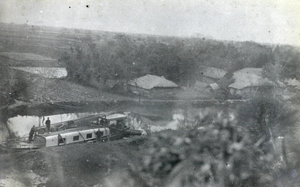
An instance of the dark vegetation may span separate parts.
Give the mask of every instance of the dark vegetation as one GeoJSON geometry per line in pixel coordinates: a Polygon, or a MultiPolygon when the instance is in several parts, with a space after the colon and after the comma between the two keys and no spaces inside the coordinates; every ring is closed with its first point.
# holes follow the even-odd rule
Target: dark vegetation
{"type": "Polygon", "coordinates": [[[275,81],[288,78],[300,78],[299,72],[294,70],[299,68],[300,55],[299,50],[290,46],[278,46],[262,45],[249,42],[240,43],[236,42],[222,42],[210,40],[183,38],[144,36],[116,34],[110,39],[105,39],[105,43],[100,44],[91,38],[92,34],[87,36],[80,45],[71,46],[70,51],[66,52],[60,60],[66,63],[70,77],[73,80],[99,87],[104,86],[112,86],[118,83],[125,83],[134,78],[148,74],[163,76],[183,86],[191,86],[196,80],[200,80],[202,70],[206,67],[215,67],[227,70],[230,74],[235,71],[247,67],[265,68],[266,76],[275,81]],[[113,85],[109,85],[109,81],[113,81],[113,85]],[[83,45],[88,50],[84,50],[83,45]],[[75,69],[73,67],[80,67],[75,69]]]}
{"type": "MultiPolygon", "coordinates": [[[[280,105],[274,100],[270,99],[266,101],[259,100],[262,98],[256,98],[242,106],[243,110],[249,105],[251,112],[247,111],[242,111],[243,114],[236,119],[231,119],[225,111],[221,114],[210,113],[204,116],[200,117],[195,116],[187,121],[181,121],[182,128],[174,132],[167,131],[158,133],[151,138],[149,148],[147,149],[148,155],[144,156],[143,164],[138,172],[149,186],[187,186],[248,187],[255,186],[259,187],[272,186],[299,186],[298,174],[300,171],[298,158],[291,161],[297,164],[290,165],[291,158],[287,157],[287,146],[291,152],[291,145],[286,141],[294,140],[293,145],[299,145],[299,142],[291,137],[291,131],[296,129],[296,122],[292,112],[286,109],[284,105],[280,105]],[[250,120],[261,120],[252,124],[248,124],[250,120]],[[284,135],[284,139],[277,138],[284,135]],[[265,123],[260,121],[265,119],[265,123]]],[[[293,151],[299,152],[292,147],[293,151]]]]}
{"type": "Polygon", "coordinates": [[[264,137],[266,140],[270,140],[275,137],[281,136],[285,136],[291,134],[293,134],[294,126],[299,119],[298,112],[290,107],[281,100],[275,99],[269,96],[261,96],[252,98],[249,102],[245,102],[245,104],[241,105],[238,110],[237,117],[240,122],[240,125],[245,126],[249,130],[252,137],[256,139],[264,137]]]}
{"type": "MultiPolygon", "coordinates": [[[[233,186],[267,186],[273,183],[270,177],[272,173],[270,169],[275,166],[271,163],[275,160],[271,151],[266,153],[262,152],[249,138],[246,130],[227,123],[218,122],[213,125],[207,126],[200,130],[195,129],[189,132],[184,136],[168,136],[162,133],[154,138],[153,143],[148,150],[149,156],[146,156],[143,163],[142,173],[149,177],[151,182],[156,181],[158,186],[233,186]]],[[[153,183],[149,186],[155,186],[153,183]]]]}
{"type": "Polygon", "coordinates": [[[1,77],[0,87],[1,91],[0,104],[2,106],[4,106],[14,101],[12,100],[18,98],[23,100],[28,97],[26,89],[27,89],[28,85],[28,83],[24,78],[23,74],[17,72],[10,69],[9,66],[5,65],[1,65],[0,71],[1,77]]]}

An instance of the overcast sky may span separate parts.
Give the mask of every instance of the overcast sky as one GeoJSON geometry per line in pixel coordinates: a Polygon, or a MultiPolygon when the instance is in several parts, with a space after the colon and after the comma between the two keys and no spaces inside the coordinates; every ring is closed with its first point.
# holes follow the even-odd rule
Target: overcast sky
{"type": "Polygon", "coordinates": [[[197,36],[225,40],[252,41],[263,43],[276,43],[296,45],[300,45],[300,0],[228,0],[224,1],[220,0],[0,0],[0,22],[25,24],[34,25],[43,25],[59,27],[78,28],[109,31],[152,34],[159,35],[184,36],[197,36]]]}

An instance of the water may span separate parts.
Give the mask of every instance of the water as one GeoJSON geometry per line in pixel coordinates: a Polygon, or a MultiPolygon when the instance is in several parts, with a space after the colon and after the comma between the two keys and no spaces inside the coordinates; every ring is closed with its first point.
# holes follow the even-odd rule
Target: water
{"type": "Polygon", "coordinates": [[[184,118],[183,114],[173,114],[172,119],[172,121],[166,121],[161,125],[154,125],[150,127],[150,131],[152,132],[156,132],[164,130],[177,130],[180,126],[180,122],[185,119],[184,118]]]}
{"type": "Polygon", "coordinates": [[[33,74],[34,74],[45,77],[46,78],[63,78],[67,76],[67,72],[66,68],[52,67],[13,67],[11,68],[27,72],[33,74]]]}
{"type": "MultiPolygon", "coordinates": [[[[36,116],[21,116],[19,115],[15,117],[9,118],[7,122],[8,128],[19,137],[27,137],[33,125],[37,126],[35,127],[41,126],[45,126],[45,122],[48,118],[48,116],[51,121],[51,124],[59,123],[71,120],[75,120],[81,118],[93,115],[101,114],[99,113],[65,113],[67,114],[62,114],[47,116],[40,117],[36,116]]],[[[150,131],[155,132],[167,129],[171,129],[176,130],[179,122],[178,119],[183,117],[182,116],[174,115],[173,120],[167,121],[156,121],[154,125],[153,123],[149,124],[147,124],[151,126],[150,131]]],[[[131,128],[133,128],[137,130],[146,130],[145,123],[136,119],[136,117],[131,118],[129,117],[128,124],[131,128]]],[[[105,113],[100,113],[103,114],[105,113]]],[[[129,114],[128,112],[127,115],[129,114]]]]}
{"type": "MultiPolygon", "coordinates": [[[[204,108],[196,108],[184,110],[180,109],[172,111],[173,114],[169,118],[158,120],[153,121],[145,117],[141,117],[140,115],[129,112],[125,112],[128,116],[128,124],[131,128],[139,130],[143,130],[152,132],[156,132],[168,129],[173,130],[177,130],[184,125],[183,120],[188,119],[192,120],[193,116],[197,115],[201,119],[205,118],[208,115],[213,114],[217,114],[217,118],[222,118],[222,114],[225,112],[221,109],[216,107],[208,107],[204,108]]],[[[74,120],[92,115],[101,114],[96,112],[92,113],[86,112],[81,113],[69,113],[47,116],[40,117],[36,116],[21,116],[19,115],[15,117],[8,119],[7,124],[11,131],[15,133],[17,136],[24,137],[28,136],[29,132],[33,125],[37,126],[45,126],[45,122],[48,117],[50,118],[52,124],[59,123],[71,120],[74,120]]],[[[236,120],[235,114],[231,111],[228,119],[232,121],[236,120]]]]}
{"type": "Polygon", "coordinates": [[[70,120],[76,120],[76,119],[85,117],[98,114],[100,113],[65,113],[67,114],[62,114],[46,116],[41,117],[35,116],[21,116],[19,115],[15,117],[11,118],[8,119],[7,124],[11,131],[15,133],[18,136],[23,137],[28,136],[29,132],[33,125],[37,126],[35,127],[41,126],[45,126],[45,121],[46,121],[48,117],[51,121],[51,124],[58,123],[70,120]]]}

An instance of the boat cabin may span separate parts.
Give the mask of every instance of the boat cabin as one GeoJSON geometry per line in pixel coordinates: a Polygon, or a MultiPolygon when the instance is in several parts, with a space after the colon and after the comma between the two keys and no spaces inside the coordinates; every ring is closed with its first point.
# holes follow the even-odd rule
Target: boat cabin
{"type": "Polygon", "coordinates": [[[123,114],[115,113],[117,114],[105,115],[97,116],[95,120],[91,123],[96,124],[97,124],[101,126],[105,126],[118,128],[121,129],[125,128],[126,121],[127,117],[127,115],[123,114]]]}
{"type": "Polygon", "coordinates": [[[42,137],[45,139],[45,147],[49,147],[54,146],[71,144],[73,143],[86,142],[93,141],[97,139],[101,141],[104,141],[105,139],[109,139],[110,133],[110,129],[108,128],[96,128],[92,129],[70,129],[49,134],[39,135],[37,136],[42,137]]]}
{"type": "Polygon", "coordinates": [[[56,126],[60,126],[62,124],[52,124],[55,128],[49,133],[45,133],[42,128],[37,130],[33,141],[27,142],[22,142],[14,143],[9,147],[17,149],[27,149],[47,147],[57,146],[70,144],[82,142],[92,142],[97,140],[104,142],[108,140],[113,140],[120,139],[126,136],[133,135],[140,135],[141,132],[134,132],[129,131],[129,127],[126,127],[126,123],[127,115],[118,113],[114,113],[116,114],[93,116],[89,117],[89,120],[84,119],[84,121],[75,121],[70,126],[65,122],[68,125],[64,125],[64,129],[56,128],[56,126]]]}

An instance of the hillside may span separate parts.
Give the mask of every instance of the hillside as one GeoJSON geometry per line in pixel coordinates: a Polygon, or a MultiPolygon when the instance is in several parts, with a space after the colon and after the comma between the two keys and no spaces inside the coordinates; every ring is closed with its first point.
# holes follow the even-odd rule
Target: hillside
{"type": "Polygon", "coordinates": [[[0,52],[8,52],[31,53],[34,51],[36,55],[41,55],[53,59],[57,59],[60,65],[67,67],[69,79],[83,84],[87,84],[99,87],[107,86],[106,81],[111,80],[127,81],[146,74],[152,74],[165,77],[181,85],[189,85],[194,83],[201,75],[203,69],[208,66],[223,69],[231,73],[237,70],[247,67],[261,68],[268,64],[279,63],[282,67],[280,76],[286,78],[300,78],[299,68],[300,54],[299,49],[291,46],[281,45],[280,46],[259,44],[251,42],[240,42],[218,41],[202,38],[187,38],[141,35],[95,31],[72,29],[56,28],[24,25],[2,24],[0,28],[0,52]]]}

